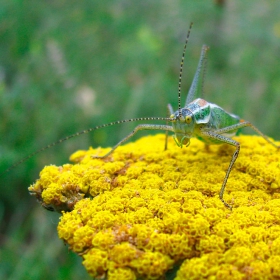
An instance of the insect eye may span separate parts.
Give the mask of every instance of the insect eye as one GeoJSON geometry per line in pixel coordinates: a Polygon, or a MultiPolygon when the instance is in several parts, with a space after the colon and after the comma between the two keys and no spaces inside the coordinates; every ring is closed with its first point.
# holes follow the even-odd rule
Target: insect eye
{"type": "Polygon", "coordinates": [[[190,116],[186,116],[185,118],[185,122],[188,124],[190,124],[192,120],[192,117],[190,116]]]}

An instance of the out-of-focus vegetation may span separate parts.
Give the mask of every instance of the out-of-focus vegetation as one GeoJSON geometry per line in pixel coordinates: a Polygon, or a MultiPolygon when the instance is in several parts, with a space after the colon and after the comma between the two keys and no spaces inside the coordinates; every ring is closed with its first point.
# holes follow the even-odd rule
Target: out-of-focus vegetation
{"type": "MultiPolygon", "coordinates": [[[[84,129],[116,120],[135,117],[156,116],[166,116],[166,105],[170,102],[176,108],[179,67],[184,41],[190,22],[194,23],[186,54],[183,77],[183,98],[185,98],[197,65],[202,44],[208,44],[210,48],[204,96],[208,101],[213,102],[253,123],[266,134],[280,140],[279,114],[280,102],[280,3],[276,1],[172,1],[127,1],[14,1],[0,0],[0,149],[0,171],[3,171],[16,161],[55,140],[84,129]]],[[[1,197],[0,206],[1,232],[0,279],[79,279],[87,277],[80,263],[80,259],[69,253],[58,238],[55,231],[58,217],[40,208],[28,194],[27,188],[38,176],[38,172],[44,165],[52,163],[59,164],[67,162],[69,154],[78,149],[85,149],[89,146],[111,146],[131,131],[136,123],[103,129],[68,141],[36,156],[7,173],[1,174],[1,197]]]]}

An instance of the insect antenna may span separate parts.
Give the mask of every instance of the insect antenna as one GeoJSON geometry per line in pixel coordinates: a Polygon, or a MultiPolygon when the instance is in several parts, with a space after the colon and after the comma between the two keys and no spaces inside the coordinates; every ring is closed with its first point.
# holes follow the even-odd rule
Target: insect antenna
{"type": "Polygon", "coordinates": [[[178,107],[179,115],[180,119],[182,115],[181,108],[181,87],[182,79],[183,67],[185,56],[186,48],[189,38],[191,30],[193,23],[194,22],[191,22],[187,35],[185,42],[185,43],[181,60],[180,67],[179,77],[178,90],[178,107]]]}
{"type": "Polygon", "coordinates": [[[170,121],[174,120],[173,118],[161,117],[143,117],[141,118],[136,118],[121,120],[93,127],[76,133],[63,138],[52,143],[44,147],[39,149],[23,158],[17,162],[12,165],[2,172],[0,174],[1,175],[15,168],[26,161],[39,153],[44,151],[61,143],[72,138],[85,134],[86,134],[95,130],[119,124],[128,123],[126,122],[144,121],[159,120],[170,121]]]}

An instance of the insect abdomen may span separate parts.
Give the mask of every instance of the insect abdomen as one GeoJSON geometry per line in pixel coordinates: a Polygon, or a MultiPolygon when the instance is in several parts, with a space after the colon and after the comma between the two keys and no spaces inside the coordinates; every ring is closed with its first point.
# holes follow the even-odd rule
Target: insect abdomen
{"type": "MultiPolygon", "coordinates": [[[[224,110],[220,107],[214,104],[210,103],[210,118],[208,123],[203,125],[202,126],[202,130],[208,131],[208,130],[213,132],[216,130],[231,126],[236,124],[240,122],[240,118],[237,116],[229,113],[224,110]]],[[[218,144],[223,143],[218,140],[203,136],[198,130],[196,137],[200,140],[208,144],[218,144]]],[[[238,131],[237,129],[233,129],[232,131],[227,131],[226,133],[220,134],[226,137],[230,138],[236,135],[238,131]]]]}
{"type": "Polygon", "coordinates": [[[210,122],[212,125],[211,129],[219,129],[231,126],[240,122],[240,118],[236,115],[231,114],[227,112],[220,107],[214,104],[210,104],[211,112],[210,122]]]}

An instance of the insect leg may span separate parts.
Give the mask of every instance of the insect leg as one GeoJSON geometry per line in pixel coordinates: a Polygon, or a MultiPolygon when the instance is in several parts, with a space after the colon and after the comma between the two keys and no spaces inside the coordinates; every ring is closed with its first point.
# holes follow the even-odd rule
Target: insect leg
{"type": "Polygon", "coordinates": [[[174,112],[173,108],[171,104],[168,104],[167,107],[169,116],[168,117],[170,117],[170,115],[174,114],[174,112]]]}
{"type": "Polygon", "coordinates": [[[227,181],[233,166],[238,156],[240,149],[240,143],[232,139],[219,134],[216,134],[216,130],[213,134],[213,132],[203,132],[202,130],[202,134],[207,137],[210,138],[217,140],[219,140],[219,141],[236,147],[236,149],[232,157],[224,178],[222,186],[219,193],[219,197],[220,199],[227,208],[232,209],[232,206],[225,202],[223,198],[224,193],[227,181]]]}
{"type": "MultiPolygon", "coordinates": [[[[170,117],[173,113],[174,115],[174,111],[171,104],[168,104],[167,107],[168,112],[168,116],[166,117],[170,117]]],[[[164,150],[167,150],[168,140],[168,130],[166,130],[165,135],[166,136],[165,139],[165,143],[164,150]]],[[[166,126],[168,123],[168,121],[166,121],[166,126]]]]}
{"type": "Polygon", "coordinates": [[[280,149],[280,146],[278,146],[273,142],[264,134],[257,128],[251,123],[247,121],[243,121],[239,123],[231,126],[216,130],[215,129],[215,134],[221,134],[232,131],[245,127],[250,127],[260,135],[269,143],[275,147],[275,148],[280,149]]]}
{"type": "Polygon", "coordinates": [[[219,196],[224,205],[231,209],[232,207],[225,202],[223,198],[224,193],[227,181],[227,180],[232,169],[233,165],[237,158],[240,150],[240,143],[230,138],[224,136],[221,134],[237,130],[244,127],[250,127],[254,130],[260,135],[269,143],[275,147],[275,148],[280,149],[280,146],[278,146],[274,143],[265,135],[258,129],[248,121],[244,121],[237,124],[220,129],[216,130],[213,132],[201,131],[202,134],[207,137],[218,140],[221,142],[226,143],[228,144],[236,147],[236,149],[233,155],[225,176],[222,186],[220,190],[219,196]]]}
{"type": "Polygon", "coordinates": [[[173,131],[173,127],[172,126],[164,125],[157,125],[141,124],[143,125],[139,125],[129,134],[114,146],[109,152],[102,156],[92,156],[92,158],[105,158],[111,154],[116,148],[125,142],[140,130],[160,130],[169,131],[173,131]]]}
{"type": "Polygon", "coordinates": [[[207,61],[207,53],[209,49],[209,47],[205,45],[203,45],[201,52],[200,58],[195,75],[192,82],[191,86],[188,93],[185,105],[186,106],[195,99],[195,97],[199,92],[203,97],[203,87],[204,79],[206,71],[207,61]]]}

